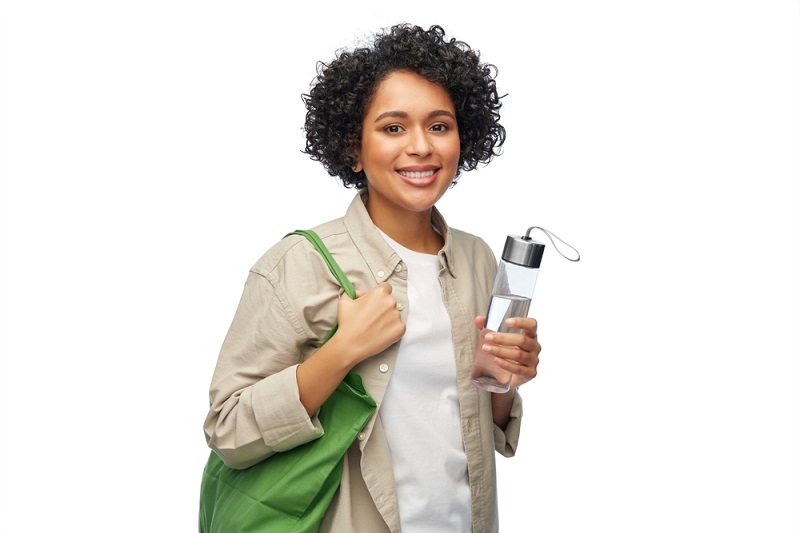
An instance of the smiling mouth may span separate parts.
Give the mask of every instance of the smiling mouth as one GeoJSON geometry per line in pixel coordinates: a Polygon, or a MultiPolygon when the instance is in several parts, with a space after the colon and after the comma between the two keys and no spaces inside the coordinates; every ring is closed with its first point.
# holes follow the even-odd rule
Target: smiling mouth
{"type": "Polygon", "coordinates": [[[397,172],[404,177],[412,179],[419,179],[431,177],[435,172],[434,170],[421,171],[415,171],[411,172],[398,170],[397,172]]]}

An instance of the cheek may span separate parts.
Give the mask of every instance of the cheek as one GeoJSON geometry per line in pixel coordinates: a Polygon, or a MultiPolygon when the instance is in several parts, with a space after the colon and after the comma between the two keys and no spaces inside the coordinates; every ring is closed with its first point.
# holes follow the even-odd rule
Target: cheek
{"type": "Polygon", "coordinates": [[[384,164],[392,159],[396,154],[397,150],[390,142],[377,142],[371,141],[366,143],[362,143],[362,158],[365,164],[371,163],[374,164],[384,164]]]}
{"type": "Polygon", "coordinates": [[[460,143],[456,137],[456,140],[452,142],[448,143],[446,150],[448,160],[452,161],[454,165],[457,165],[460,158],[460,143]]]}

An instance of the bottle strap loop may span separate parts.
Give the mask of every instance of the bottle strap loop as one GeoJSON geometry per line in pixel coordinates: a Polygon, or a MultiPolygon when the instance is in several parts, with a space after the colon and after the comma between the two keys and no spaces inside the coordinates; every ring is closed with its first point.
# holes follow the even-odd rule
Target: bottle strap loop
{"type": "Polygon", "coordinates": [[[528,228],[525,235],[525,239],[530,239],[530,235],[531,231],[537,229],[545,233],[552,244],[558,253],[571,262],[578,262],[580,259],[580,254],[576,248],[572,246],[552,232],[544,228],[537,226],[533,226],[528,228]],[[555,238],[576,253],[574,258],[567,255],[562,251],[553,239],[555,238]]]}

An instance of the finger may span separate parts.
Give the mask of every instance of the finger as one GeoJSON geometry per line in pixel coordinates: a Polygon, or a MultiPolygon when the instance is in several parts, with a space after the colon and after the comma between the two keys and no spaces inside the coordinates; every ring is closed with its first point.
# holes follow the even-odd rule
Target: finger
{"type": "Polygon", "coordinates": [[[520,329],[525,331],[527,336],[534,338],[538,336],[538,322],[536,319],[528,317],[516,317],[514,318],[510,318],[506,320],[506,325],[510,328],[520,329]]]}
{"type": "Polygon", "coordinates": [[[475,317],[474,322],[476,326],[479,330],[481,330],[485,327],[486,317],[481,315],[475,317]]]}
{"type": "Polygon", "coordinates": [[[486,343],[491,343],[498,346],[503,346],[513,348],[522,348],[532,341],[532,337],[531,337],[525,333],[499,333],[491,331],[487,331],[485,338],[486,343]]]}
{"type": "Polygon", "coordinates": [[[506,359],[498,357],[494,357],[495,364],[500,368],[511,373],[518,386],[536,377],[538,361],[534,361],[527,363],[510,359],[506,359]]]}
{"type": "Polygon", "coordinates": [[[512,373],[512,374],[529,378],[534,376],[536,371],[535,367],[527,365],[523,362],[511,359],[507,359],[496,357],[494,359],[495,364],[501,368],[512,373]]]}
{"type": "Polygon", "coordinates": [[[485,342],[482,348],[485,352],[495,356],[520,362],[527,364],[537,359],[538,355],[541,351],[541,346],[536,338],[532,338],[522,334],[497,334],[489,331],[484,338],[485,342]]]}
{"type": "Polygon", "coordinates": [[[507,365],[516,365],[512,373],[519,373],[519,368],[535,368],[538,364],[538,346],[530,351],[524,349],[518,346],[505,346],[486,344],[483,348],[484,352],[494,357],[496,361],[504,363],[502,367],[508,370],[512,369],[507,365]]]}
{"type": "Polygon", "coordinates": [[[382,282],[377,285],[377,288],[386,292],[386,294],[391,294],[393,289],[391,284],[387,282],[382,282]]]}
{"type": "Polygon", "coordinates": [[[526,357],[526,352],[522,350],[517,346],[509,345],[491,344],[487,343],[482,346],[483,351],[497,358],[504,359],[502,360],[523,361],[526,357]]]}

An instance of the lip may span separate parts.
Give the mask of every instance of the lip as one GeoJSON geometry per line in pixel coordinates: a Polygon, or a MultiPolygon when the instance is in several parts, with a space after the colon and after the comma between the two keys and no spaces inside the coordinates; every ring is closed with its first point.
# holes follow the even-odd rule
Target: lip
{"type": "Polygon", "coordinates": [[[396,169],[396,173],[401,179],[404,182],[415,187],[425,187],[431,185],[437,180],[440,168],[433,166],[410,166],[396,169]]]}

